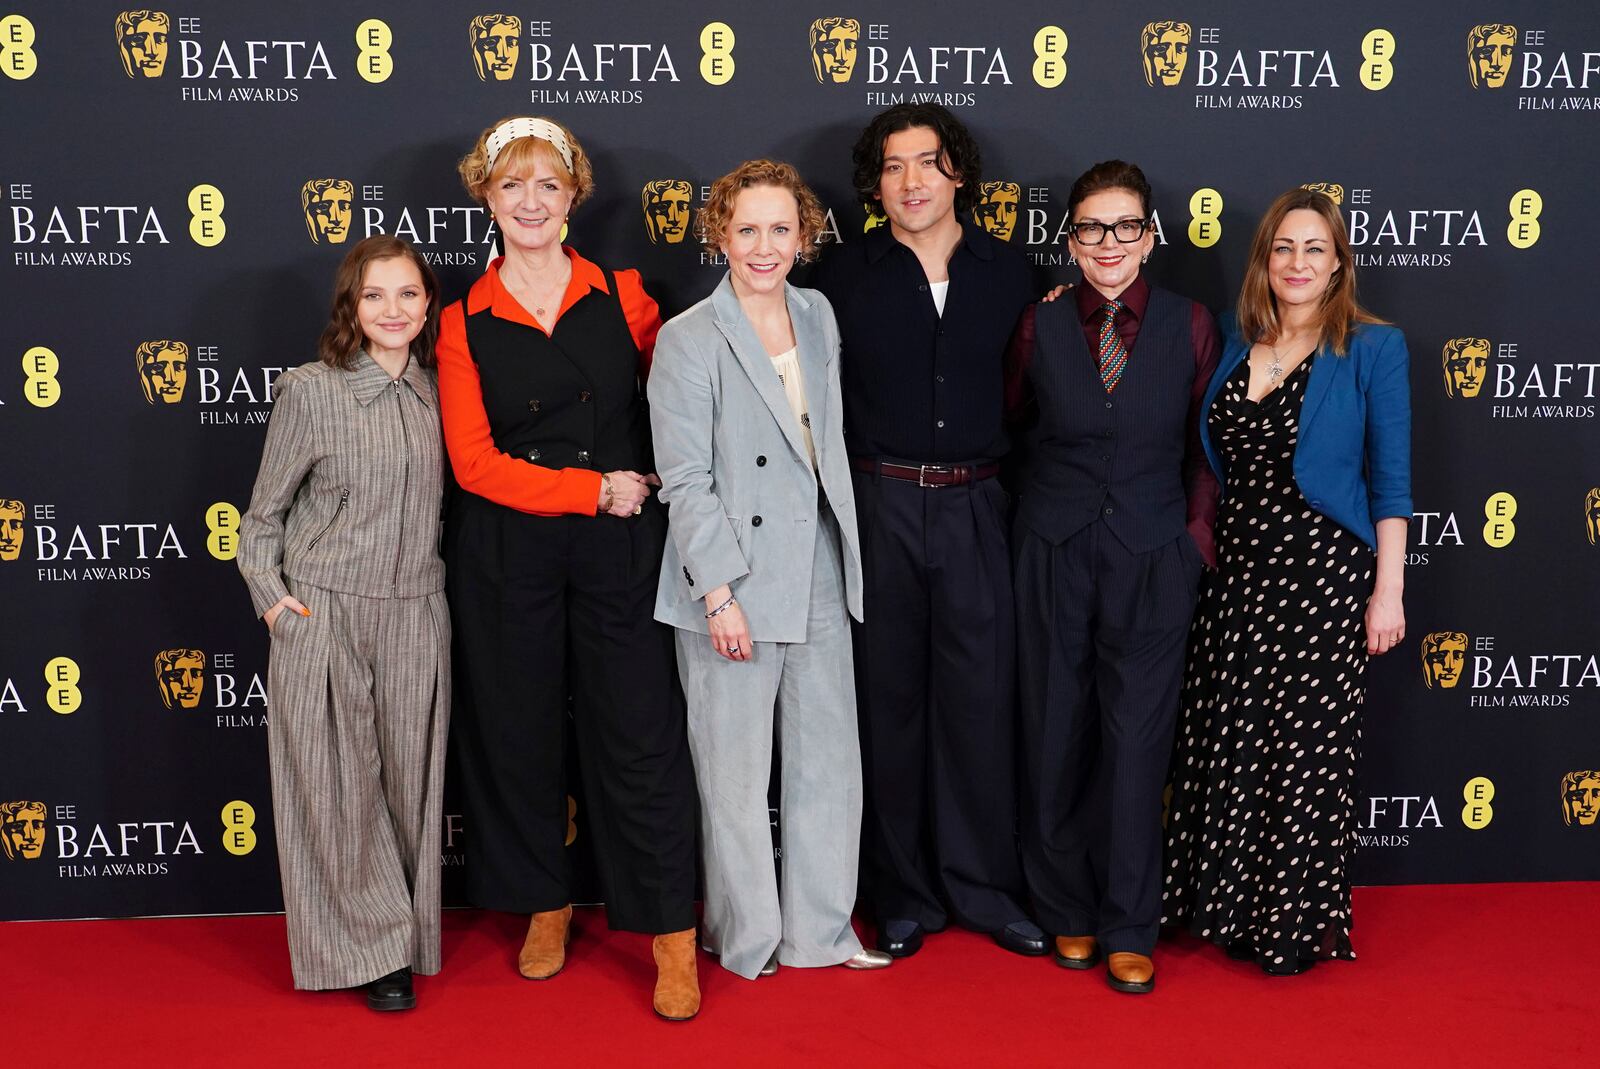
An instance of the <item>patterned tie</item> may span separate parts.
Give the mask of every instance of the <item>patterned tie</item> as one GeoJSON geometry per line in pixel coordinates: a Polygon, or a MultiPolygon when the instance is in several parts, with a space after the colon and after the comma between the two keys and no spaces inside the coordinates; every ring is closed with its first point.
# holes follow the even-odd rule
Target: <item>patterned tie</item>
{"type": "Polygon", "coordinates": [[[1124,371],[1128,357],[1127,349],[1115,325],[1115,313],[1125,306],[1120,300],[1112,300],[1100,306],[1099,311],[1103,316],[1099,342],[1099,372],[1107,394],[1114,391],[1124,371]]]}

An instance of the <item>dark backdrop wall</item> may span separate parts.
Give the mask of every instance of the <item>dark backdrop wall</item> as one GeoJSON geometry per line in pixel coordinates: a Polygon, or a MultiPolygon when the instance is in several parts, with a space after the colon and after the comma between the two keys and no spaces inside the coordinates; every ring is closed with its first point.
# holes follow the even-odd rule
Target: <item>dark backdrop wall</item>
{"type": "MultiPolygon", "coordinates": [[[[395,231],[420,245],[454,298],[485,268],[489,224],[456,183],[453,166],[481,128],[512,113],[550,114],[571,126],[594,156],[598,192],[572,219],[571,242],[603,263],[637,266],[669,315],[707,294],[723,270],[692,243],[684,223],[714,178],[745,158],[767,154],[795,161],[830,206],[833,242],[858,241],[869,218],[849,187],[849,148],[863,121],[888,103],[925,98],[949,104],[982,138],[987,221],[1036,263],[1039,287],[1076,277],[1062,249],[1065,193],[1083,167],[1113,155],[1140,162],[1154,183],[1162,236],[1148,269],[1155,280],[1221,310],[1232,300],[1255,219],[1282,189],[1327,182],[1351,227],[1366,303],[1405,329],[1413,360],[1415,499],[1404,646],[1373,665],[1365,731],[1357,874],[1366,883],[1600,878],[1600,544],[1599,362],[1592,331],[1594,176],[1600,169],[1600,15],[1591,2],[1283,4],[1204,0],[1093,6],[1013,0],[998,5],[637,3],[198,3],[127,12],[115,3],[20,0],[0,20],[2,315],[0,322],[0,918],[262,911],[280,908],[265,750],[267,641],[231,561],[280,370],[310,359],[338,259],[359,236],[395,231]]],[[[451,814],[441,863],[459,870],[469,829],[451,814]]],[[[582,798],[574,801],[574,851],[586,844],[582,798]]]]}

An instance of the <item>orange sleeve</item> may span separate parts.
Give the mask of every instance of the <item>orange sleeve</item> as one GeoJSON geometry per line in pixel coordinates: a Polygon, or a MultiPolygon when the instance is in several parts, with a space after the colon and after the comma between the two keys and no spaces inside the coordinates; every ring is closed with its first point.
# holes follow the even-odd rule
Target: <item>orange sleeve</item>
{"type": "Polygon", "coordinates": [[[601,473],[580,468],[555,469],[536,465],[499,451],[494,444],[482,396],[482,383],[467,346],[464,305],[459,301],[443,310],[436,349],[438,386],[445,443],[456,480],[463,489],[510,508],[537,515],[595,514],[601,490],[601,473]]]}
{"type": "Polygon", "coordinates": [[[614,271],[620,304],[634,341],[640,353],[639,374],[641,381],[648,379],[656,337],[662,325],[659,308],[656,302],[644,289],[640,273],[635,268],[614,271]]]}

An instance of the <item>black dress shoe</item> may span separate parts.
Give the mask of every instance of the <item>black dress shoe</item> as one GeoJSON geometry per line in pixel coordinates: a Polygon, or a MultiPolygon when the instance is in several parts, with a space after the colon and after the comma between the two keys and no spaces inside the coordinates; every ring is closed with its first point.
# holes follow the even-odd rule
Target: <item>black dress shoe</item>
{"type": "Polygon", "coordinates": [[[906,920],[891,920],[883,923],[880,927],[878,935],[878,949],[896,958],[903,958],[913,956],[922,948],[925,932],[923,926],[917,922],[906,920]]]}
{"type": "Polygon", "coordinates": [[[367,1003],[370,1009],[381,1012],[387,1012],[412,1009],[416,1003],[410,967],[403,967],[366,985],[367,1003]]]}
{"type": "Polygon", "coordinates": [[[991,933],[993,939],[1000,947],[1017,954],[1027,956],[1044,956],[1048,949],[1048,941],[1044,933],[1038,926],[1027,920],[1019,920],[1011,923],[991,933]]]}

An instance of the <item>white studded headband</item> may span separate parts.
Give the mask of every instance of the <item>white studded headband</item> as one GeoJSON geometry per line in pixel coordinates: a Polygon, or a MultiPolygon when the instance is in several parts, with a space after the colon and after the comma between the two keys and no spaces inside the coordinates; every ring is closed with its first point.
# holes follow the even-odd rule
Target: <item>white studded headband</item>
{"type": "Polygon", "coordinates": [[[569,173],[574,173],[572,151],[566,135],[560,127],[545,119],[534,117],[518,117],[503,122],[494,129],[485,142],[489,167],[493,168],[495,160],[506,145],[515,140],[526,137],[534,137],[545,141],[553,146],[563,161],[569,173]]]}

